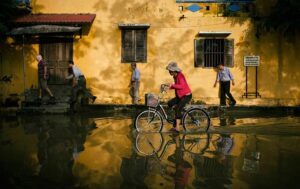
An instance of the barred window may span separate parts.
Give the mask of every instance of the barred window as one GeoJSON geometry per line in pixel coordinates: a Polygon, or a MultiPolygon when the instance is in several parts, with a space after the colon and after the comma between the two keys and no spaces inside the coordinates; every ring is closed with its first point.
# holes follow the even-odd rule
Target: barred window
{"type": "Polygon", "coordinates": [[[123,63],[138,62],[146,62],[147,60],[147,30],[145,29],[123,29],[122,32],[122,50],[121,54],[122,58],[121,58],[123,63]]]}
{"type": "Polygon", "coordinates": [[[228,67],[233,67],[234,63],[233,59],[234,53],[233,54],[234,46],[234,40],[232,39],[214,39],[209,38],[205,39],[196,39],[195,42],[195,67],[205,67],[209,68],[211,67],[215,67],[219,64],[223,64],[228,67]]]}

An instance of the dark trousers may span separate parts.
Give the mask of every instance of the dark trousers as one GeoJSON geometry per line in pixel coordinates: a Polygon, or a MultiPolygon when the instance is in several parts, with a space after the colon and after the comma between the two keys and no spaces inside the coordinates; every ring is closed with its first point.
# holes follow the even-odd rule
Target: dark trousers
{"type": "Polygon", "coordinates": [[[170,107],[174,107],[172,106],[176,105],[175,109],[175,113],[176,119],[181,119],[182,117],[182,113],[183,109],[187,103],[188,104],[191,100],[192,98],[192,94],[188,95],[187,95],[181,98],[177,97],[174,98],[169,101],[168,102],[168,106],[170,107]]]}
{"type": "Polygon", "coordinates": [[[230,92],[230,81],[220,81],[220,105],[226,105],[226,95],[228,96],[231,102],[231,103],[235,103],[236,102],[231,93],[230,92]]]}
{"type": "Polygon", "coordinates": [[[94,97],[89,90],[86,89],[86,80],[84,76],[79,76],[77,83],[77,85],[72,88],[72,100],[74,103],[77,99],[77,96],[80,91],[82,91],[85,96],[86,97],[92,99],[94,97]]]}

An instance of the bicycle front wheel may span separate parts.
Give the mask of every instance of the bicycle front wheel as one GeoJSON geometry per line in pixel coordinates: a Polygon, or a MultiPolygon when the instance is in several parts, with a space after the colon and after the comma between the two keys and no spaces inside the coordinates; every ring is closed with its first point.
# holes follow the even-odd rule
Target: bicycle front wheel
{"type": "Polygon", "coordinates": [[[210,118],[208,114],[204,109],[198,108],[191,108],[184,114],[183,119],[183,126],[185,130],[186,131],[191,133],[196,132],[207,132],[210,126],[210,118]]]}
{"type": "Polygon", "coordinates": [[[152,110],[146,110],[137,115],[137,116],[135,120],[135,127],[138,133],[139,132],[159,132],[162,130],[163,124],[163,119],[159,112],[152,110]]]}

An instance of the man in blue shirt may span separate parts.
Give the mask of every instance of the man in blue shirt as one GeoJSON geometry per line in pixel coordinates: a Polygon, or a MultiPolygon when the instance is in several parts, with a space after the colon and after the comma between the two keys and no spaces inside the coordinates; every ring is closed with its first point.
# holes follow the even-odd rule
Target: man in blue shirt
{"type": "Polygon", "coordinates": [[[230,101],[230,105],[233,106],[236,104],[236,100],[235,100],[230,92],[230,81],[232,81],[232,85],[234,86],[235,84],[233,75],[231,73],[228,68],[221,64],[218,65],[218,70],[217,77],[214,86],[215,88],[218,82],[220,83],[220,105],[222,106],[226,106],[226,95],[229,97],[230,101]]]}
{"type": "Polygon", "coordinates": [[[132,98],[132,103],[134,104],[138,104],[139,98],[139,94],[140,78],[140,71],[137,69],[136,64],[137,63],[132,63],[131,66],[132,71],[131,82],[130,95],[132,98]]]}

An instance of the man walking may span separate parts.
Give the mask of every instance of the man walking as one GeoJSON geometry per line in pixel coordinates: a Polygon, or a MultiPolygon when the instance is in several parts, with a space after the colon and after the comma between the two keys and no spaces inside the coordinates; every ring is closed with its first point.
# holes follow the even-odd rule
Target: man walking
{"type": "Polygon", "coordinates": [[[86,80],[84,76],[77,66],[75,66],[73,61],[69,61],[69,75],[65,78],[68,79],[72,79],[72,102],[75,102],[77,97],[77,94],[79,90],[83,90],[86,96],[87,97],[91,99],[93,104],[97,97],[92,95],[86,88],[86,80]]]}
{"type": "Polygon", "coordinates": [[[38,63],[38,74],[39,92],[39,99],[42,99],[42,95],[43,91],[46,91],[50,97],[50,101],[51,99],[52,103],[55,99],[53,95],[53,94],[49,88],[47,84],[47,82],[49,75],[47,66],[46,62],[44,62],[42,57],[41,55],[37,55],[36,59],[38,63]]]}
{"type": "Polygon", "coordinates": [[[214,86],[215,88],[218,82],[220,83],[220,105],[222,106],[226,106],[226,95],[229,97],[230,101],[230,105],[233,106],[236,104],[236,100],[235,100],[230,92],[230,81],[231,81],[233,86],[235,85],[234,78],[229,69],[222,64],[219,64],[218,67],[218,72],[214,86]]]}
{"type": "Polygon", "coordinates": [[[132,63],[131,66],[132,71],[131,82],[130,95],[132,98],[132,103],[134,104],[138,104],[139,99],[139,95],[140,79],[140,72],[137,68],[136,63],[132,63]]]}

